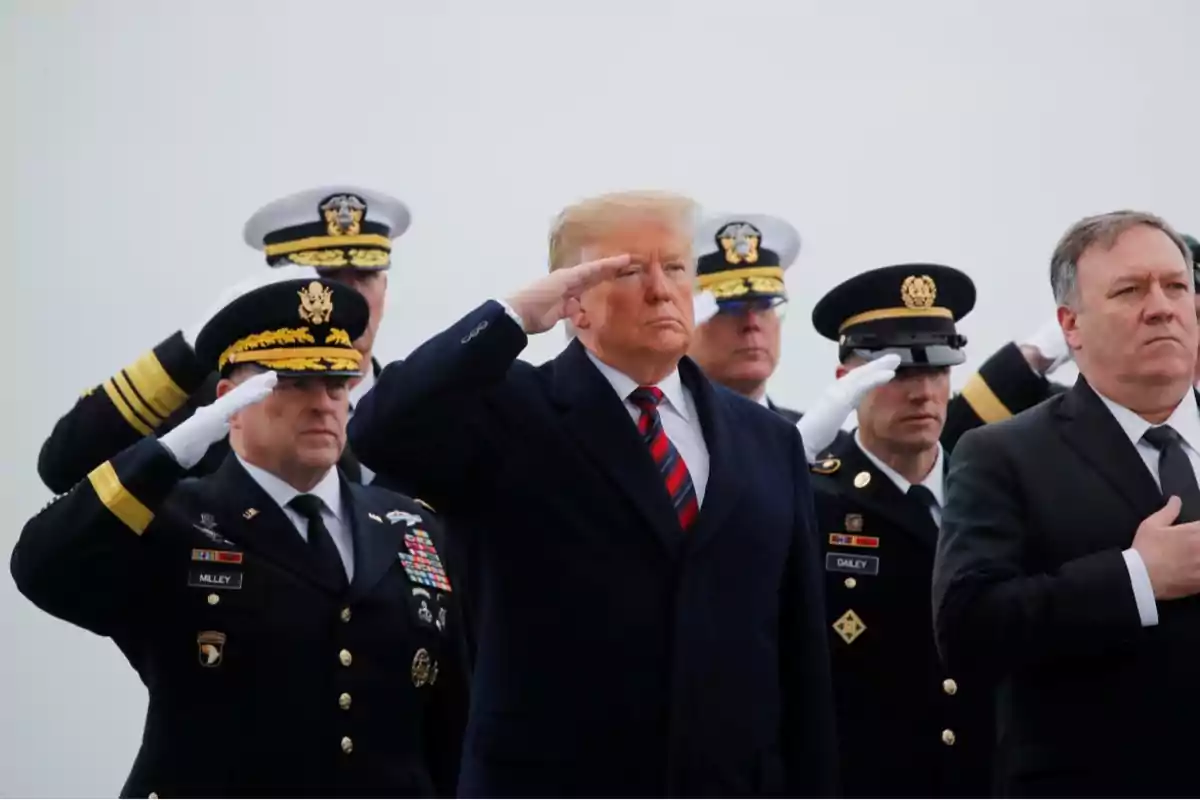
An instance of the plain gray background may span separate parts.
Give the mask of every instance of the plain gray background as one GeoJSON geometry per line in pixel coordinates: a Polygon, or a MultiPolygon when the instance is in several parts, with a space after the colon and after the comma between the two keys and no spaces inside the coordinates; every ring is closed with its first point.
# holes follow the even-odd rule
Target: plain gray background
{"type": "MultiPolygon", "coordinates": [[[[7,249],[0,298],[6,379],[0,543],[6,556],[23,523],[50,498],[34,472],[39,444],[78,395],[208,308],[225,286],[266,265],[239,240],[242,222],[263,202],[312,185],[349,180],[392,192],[412,204],[413,229],[398,242],[378,356],[397,358],[489,296],[502,295],[544,272],[547,223],[562,205],[585,194],[618,188],[655,187],[686,191],[711,207],[782,214],[800,227],[805,246],[787,281],[793,294],[780,369],[769,387],[776,401],[803,409],[833,376],[835,347],[810,329],[811,305],[831,285],[862,269],[908,260],[938,260],[967,270],[979,285],[980,305],[963,324],[972,358],[955,383],[1004,341],[1028,333],[1053,314],[1046,265],[1056,238],[1076,217],[1125,206],[1157,211],[1184,230],[1200,233],[1197,166],[1200,6],[1185,0],[1078,0],[802,2],[798,0],[693,0],[342,2],[5,0],[0,6],[6,197],[0,227],[7,249]]],[[[0,794],[19,796],[114,796],[138,748],[145,690],[112,644],[43,615],[17,594],[6,569],[0,577],[0,794]]],[[[560,330],[537,338],[524,356],[535,363],[555,354],[565,342],[560,330]]]]}

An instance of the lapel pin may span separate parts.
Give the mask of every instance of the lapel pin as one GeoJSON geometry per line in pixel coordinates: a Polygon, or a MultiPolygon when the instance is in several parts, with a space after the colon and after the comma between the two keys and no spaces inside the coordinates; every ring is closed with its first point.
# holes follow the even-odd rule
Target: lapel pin
{"type": "Polygon", "coordinates": [[[871,479],[870,473],[866,471],[862,471],[855,475],[853,483],[855,487],[861,489],[866,487],[870,483],[871,479]]]}
{"type": "Polygon", "coordinates": [[[246,520],[250,520],[254,518],[259,513],[258,509],[252,507],[246,509],[243,514],[243,516],[246,520]]]}
{"type": "Polygon", "coordinates": [[[368,517],[372,520],[378,523],[382,523],[383,519],[378,515],[372,512],[368,512],[368,517]]]}

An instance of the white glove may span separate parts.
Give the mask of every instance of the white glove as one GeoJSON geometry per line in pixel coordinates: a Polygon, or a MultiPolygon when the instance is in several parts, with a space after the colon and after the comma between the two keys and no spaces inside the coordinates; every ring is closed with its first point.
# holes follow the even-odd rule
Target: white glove
{"type": "Polygon", "coordinates": [[[276,268],[269,268],[257,271],[250,277],[226,289],[215,303],[193,324],[183,329],[182,333],[185,340],[194,350],[197,337],[206,324],[223,309],[237,298],[255,289],[278,282],[299,279],[317,279],[319,276],[315,268],[295,265],[287,265],[276,268]]]}
{"type": "Polygon", "coordinates": [[[807,459],[814,462],[825,448],[833,443],[842,425],[868,391],[893,379],[901,360],[899,355],[890,353],[852,369],[845,375],[828,386],[813,406],[806,411],[796,425],[802,436],[807,459]]]}
{"type": "Polygon", "coordinates": [[[707,322],[719,312],[719,306],[712,292],[706,290],[694,295],[693,299],[694,319],[694,324],[698,326],[707,322]]]}
{"type": "Polygon", "coordinates": [[[270,371],[252,376],[210,404],[196,409],[192,416],[175,428],[160,437],[159,442],[184,469],[189,469],[198,463],[212,444],[224,438],[228,434],[230,417],[238,411],[263,400],[271,394],[278,380],[277,373],[270,371]]]}
{"type": "Polygon", "coordinates": [[[1037,350],[1049,364],[1041,374],[1047,375],[1070,360],[1072,356],[1071,352],[1066,342],[1057,318],[1052,318],[1030,336],[1018,343],[1031,346],[1037,350]]]}

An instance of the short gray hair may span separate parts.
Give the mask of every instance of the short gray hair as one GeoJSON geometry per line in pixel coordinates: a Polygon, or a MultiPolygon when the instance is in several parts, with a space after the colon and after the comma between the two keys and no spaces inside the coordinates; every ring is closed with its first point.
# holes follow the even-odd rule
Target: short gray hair
{"type": "Polygon", "coordinates": [[[1055,300],[1060,305],[1070,305],[1077,300],[1077,284],[1078,262],[1085,252],[1094,246],[1111,249],[1122,234],[1135,227],[1146,226],[1159,230],[1168,236],[1180,251],[1190,268],[1192,264],[1192,253],[1180,234],[1161,218],[1151,213],[1128,210],[1121,210],[1085,217],[1072,225],[1057,243],[1052,256],[1050,268],[1050,278],[1055,300]]]}

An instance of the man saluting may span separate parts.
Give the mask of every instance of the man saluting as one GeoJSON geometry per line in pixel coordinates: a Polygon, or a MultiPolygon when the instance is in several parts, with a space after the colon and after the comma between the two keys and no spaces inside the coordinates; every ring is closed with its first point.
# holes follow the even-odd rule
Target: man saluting
{"type": "Polygon", "coordinates": [[[354,450],[371,469],[402,478],[440,510],[462,519],[483,575],[477,591],[478,645],[472,704],[459,791],[474,796],[830,795],[835,767],[828,651],[807,464],[795,427],[767,409],[710,383],[686,354],[693,331],[692,201],[667,193],[625,193],[589,199],[562,212],[550,237],[550,274],[502,303],[491,299],[401,361],[388,366],[356,413],[349,432],[354,450]],[[566,318],[578,334],[559,357],[537,368],[516,359],[531,336],[566,318]]]}

